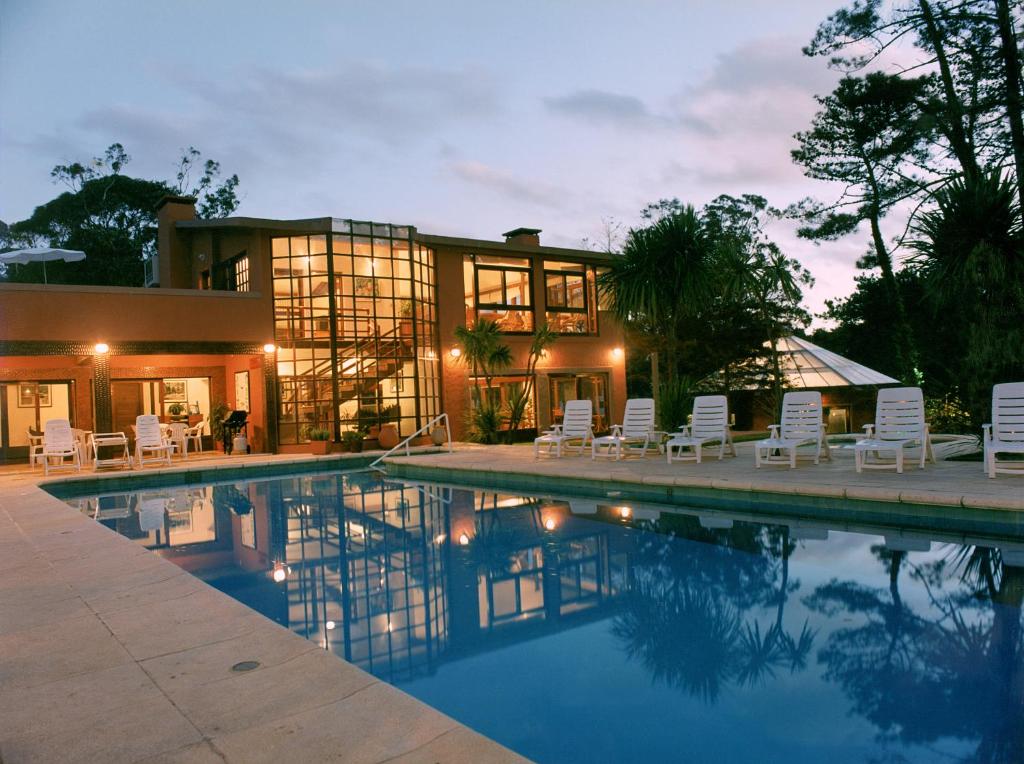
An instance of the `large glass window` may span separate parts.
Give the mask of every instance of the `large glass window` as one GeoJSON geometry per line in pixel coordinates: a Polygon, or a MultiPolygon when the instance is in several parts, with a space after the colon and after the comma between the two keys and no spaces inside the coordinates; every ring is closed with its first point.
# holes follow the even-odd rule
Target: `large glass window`
{"type": "Polygon", "coordinates": [[[466,291],[467,325],[478,319],[487,319],[495,321],[504,333],[531,333],[534,327],[531,260],[527,258],[517,258],[471,255],[464,258],[464,280],[466,291]]]}
{"type": "Polygon", "coordinates": [[[596,283],[594,267],[577,263],[550,261],[544,261],[545,294],[545,319],[552,330],[564,334],[597,334],[596,283]]]}
{"type": "Polygon", "coordinates": [[[372,434],[384,426],[395,424],[401,436],[410,434],[439,412],[439,394],[434,251],[410,240],[410,229],[378,224],[336,221],[334,234],[273,238],[275,313],[275,335],[279,348],[278,369],[280,387],[279,436],[281,444],[306,442],[311,428],[329,429],[335,436],[348,429],[361,429],[372,434]]]}

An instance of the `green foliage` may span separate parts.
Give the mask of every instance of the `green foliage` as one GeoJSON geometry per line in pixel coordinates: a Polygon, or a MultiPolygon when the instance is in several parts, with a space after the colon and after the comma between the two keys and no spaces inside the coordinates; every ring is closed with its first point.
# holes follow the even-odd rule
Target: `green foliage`
{"type": "Polygon", "coordinates": [[[365,438],[365,433],[358,429],[353,429],[342,432],[341,435],[341,441],[343,445],[351,450],[356,447],[362,444],[365,438]]]}
{"type": "Polygon", "coordinates": [[[976,434],[977,430],[971,420],[970,414],[954,390],[953,392],[942,397],[925,399],[925,414],[932,433],[957,434],[976,434]]]}
{"type": "Polygon", "coordinates": [[[327,441],[331,439],[331,433],[329,429],[315,426],[310,426],[305,428],[304,434],[309,441],[327,441]]]}
{"type": "Polygon", "coordinates": [[[659,426],[663,431],[671,432],[686,424],[692,412],[694,398],[699,394],[699,385],[686,376],[673,381],[664,383],[660,387],[659,391],[657,413],[659,421],[659,426]]]}
{"type": "Polygon", "coordinates": [[[547,323],[537,327],[531,338],[531,343],[528,352],[525,382],[520,386],[514,389],[509,397],[507,417],[509,443],[513,441],[527,411],[533,402],[537,364],[546,351],[558,339],[558,335],[552,331],[547,323]]]}
{"type": "Polygon", "coordinates": [[[471,408],[466,415],[466,420],[468,439],[472,442],[488,444],[493,444],[498,442],[500,432],[505,421],[500,411],[495,406],[488,404],[481,404],[471,408]]]}
{"type": "Polygon", "coordinates": [[[223,421],[232,411],[225,402],[216,402],[211,409],[209,425],[214,442],[221,442],[224,436],[223,421]]]}
{"type": "MultiPolygon", "coordinates": [[[[202,174],[194,184],[189,181],[190,169],[201,160],[199,152],[193,148],[188,149],[179,164],[177,183],[136,178],[120,174],[131,159],[121,144],[115,143],[103,155],[87,163],[75,162],[54,167],[50,177],[67,186],[68,190],[35,209],[30,218],[10,225],[4,241],[12,247],[31,246],[51,246],[85,251],[86,259],[75,263],[53,262],[46,265],[47,280],[52,283],[141,286],[143,282],[143,258],[156,250],[156,204],[167,194],[189,194],[197,197],[197,214],[204,217],[228,215],[238,207],[236,175],[218,184],[220,165],[211,159],[202,164],[202,174]]],[[[9,281],[42,282],[42,264],[8,266],[6,276],[9,281]]]]}
{"type": "Polygon", "coordinates": [[[174,416],[179,416],[185,412],[185,408],[184,404],[175,402],[171,404],[168,408],[168,413],[174,416]]]}

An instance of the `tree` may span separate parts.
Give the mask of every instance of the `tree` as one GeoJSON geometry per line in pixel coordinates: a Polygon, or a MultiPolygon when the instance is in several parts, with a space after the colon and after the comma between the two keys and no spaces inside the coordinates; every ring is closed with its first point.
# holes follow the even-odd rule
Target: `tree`
{"type": "Polygon", "coordinates": [[[492,399],[490,392],[493,388],[493,378],[498,372],[512,365],[512,357],[510,349],[503,341],[501,330],[496,322],[488,319],[477,319],[471,327],[461,325],[455,328],[455,338],[461,349],[461,361],[470,367],[474,380],[470,387],[472,404],[469,413],[469,422],[471,435],[482,442],[495,443],[502,421],[499,402],[492,399]],[[482,377],[484,381],[483,393],[477,381],[482,377]]]}
{"type": "Polygon", "coordinates": [[[513,391],[508,402],[508,438],[511,443],[524,418],[526,412],[533,401],[536,378],[536,368],[539,361],[544,355],[549,347],[558,339],[558,335],[551,330],[548,324],[544,323],[535,330],[532,336],[527,358],[527,365],[524,384],[513,391]]]}
{"type": "MultiPolygon", "coordinates": [[[[87,163],[76,162],[54,167],[51,177],[69,189],[49,202],[36,208],[31,217],[10,226],[7,242],[12,246],[51,246],[86,251],[86,259],[76,263],[53,262],[46,267],[49,282],[130,286],[141,286],[143,281],[142,258],[156,249],[156,204],[166,194],[187,193],[198,197],[198,210],[201,215],[217,216],[231,214],[238,206],[237,190],[238,178],[234,175],[218,185],[219,164],[208,159],[203,165],[203,173],[195,183],[189,183],[189,168],[200,161],[200,153],[192,147],[186,150],[179,166],[176,185],[160,180],[147,180],[123,175],[122,171],[131,159],[121,144],[115,142],[102,155],[87,163]]],[[[43,281],[39,263],[10,267],[7,276],[11,281],[34,282],[43,281]]]]}
{"type": "Polygon", "coordinates": [[[795,135],[800,145],[791,155],[808,177],[844,184],[840,198],[828,206],[807,200],[790,211],[807,221],[798,234],[811,240],[833,240],[853,232],[863,221],[869,223],[873,254],[868,264],[878,265],[892,307],[886,320],[896,325],[897,331],[889,335],[892,341],[890,349],[897,361],[898,377],[909,383],[914,383],[916,355],[904,305],[895,280],[892,255],[882,233],[882,218],[897,204],[920,193],[926,182],[914,171],[924,169],[929,161],[928,140],[931,132],[918,104],[930,85],[927,78],[907,79],[878,72],[863,77],[845,77],[831,95],[817,98],[822,108],[815,116],[810,130],[795,135]]]}
{"type": "Polygon", "coordinates": [[[991,386],[996,383],[1018,380],[1024,373],[1024,328],[1020,325],[1024,311],[1024,226],[1012,184],[994,171],[974,179],[965,178],[954,181],[936,195],[936,208],[923,214],[915,229],[919,238],[912,244],[917,253],[914,263],[920,272],[935,315],[941,317],[958,312],[964,304],[971,307],[961,313],[965,327],[962,372],[968,408],[976,425],[986,420],[991,386]]]}

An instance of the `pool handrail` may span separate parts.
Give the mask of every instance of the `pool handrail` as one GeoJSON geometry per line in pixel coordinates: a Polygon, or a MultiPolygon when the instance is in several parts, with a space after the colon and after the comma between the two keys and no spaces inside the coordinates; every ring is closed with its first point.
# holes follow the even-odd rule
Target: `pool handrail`
{"type": "Polygon", "coordinates": [[[384,453],[372,462],[369,466],[370,469],[374,469],[384,472],[385,468],[379,465],[382,461],[404,447],[407,456],[411,456],[411,448],[410,444],[413,439],[427,431],[439,423],[443,422],[447,438],[447,452],[452,454],[453,450],[451,431],[447,412],[434,417],[423,426],[384,453]]]}

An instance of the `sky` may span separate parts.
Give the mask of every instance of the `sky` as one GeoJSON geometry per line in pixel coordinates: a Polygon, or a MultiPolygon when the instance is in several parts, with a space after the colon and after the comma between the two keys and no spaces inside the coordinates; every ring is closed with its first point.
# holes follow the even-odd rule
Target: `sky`
{"type": "MultiPolygon", "coordinates": [[[[795,131],[806,129],[815,110],[814,94],[828,94],[839,77],[822,60],[803,57],[801,48],[840,0],[718,0],[524,0],[506,3],[455,0],[351,2],[118,2],[114,0],[0,0],[0,220],[14,223],[63,190],[49,178],[54,165],[98,156],[112,142],[121,142],[133,158],[125,173],[170,180],[183,147],[194,146],[240,177],[241,215],[273,218],[340,217],[415,225],[425,233],[495,239],[514,226],[540,227],[542,244],[573,247],[602,237],[606,219],[637,226],[644,205],[671,196],[699,206],[720,194],[759,193],[779,208],[808,195],[832,200],[838,189],[805,178],[789,157],[795,131]]],[[[791,223],[777,223],[772,237],[810,270],[817,283],[804,294],[807,307],[820,313],[825,299],[850,294],[858,258],[868,247],[865,232],[819,246],[796,238],[791,223]]]]}

